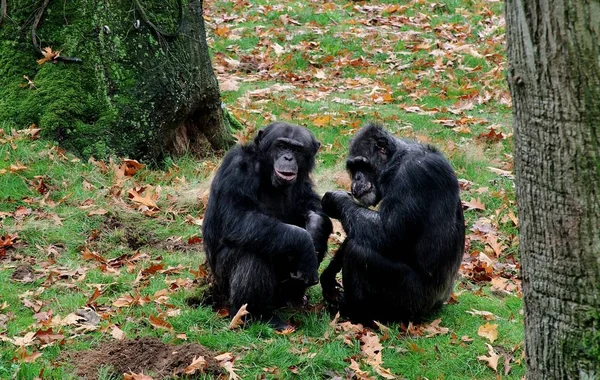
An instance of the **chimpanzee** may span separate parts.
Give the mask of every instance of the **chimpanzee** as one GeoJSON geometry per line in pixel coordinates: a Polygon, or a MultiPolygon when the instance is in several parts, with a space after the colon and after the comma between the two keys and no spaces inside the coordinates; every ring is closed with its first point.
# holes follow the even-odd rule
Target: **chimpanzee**
{"type": "Polygon", "coordinates": [[[320,145],[311,132],[304,127],[276,121],[259,131],[253,141],[246,145],[233,148],[225,157],[212,183],[209,200],[203,223],[203,239],[209,265],[213,274],[216,293],[228,298],[233,315],[244,303],[253,317],[269,322],[274,328],[285,328],[285,323],[272,312],[273,307],[289,302],[302,302],[307,287],[318,283],[318,266],[327,250],[327,241],[332,229],[331,221],[322,211],[319,196],[315,193],[309,175],[315,166],[315,157],[320,145]]]}
{"type": "Polygon", "coordinates": [[[396,138],[379,125],[369,124],[362,128],[351,141],[349,155],[346,164],[352,179],[351,194],[342,191],[328,192],[323,196],[322,205],[326,214],[341,221],[347,237],[321,276],[324,297],[334,303],[339,301],[340,312],[355,321],[367,323],[374,321],[401,321],[416,320],[438,308],[449,298],[457,274],[464,250],[465,228],[457,178],[448,161],[434,147],[396,138]],[[343,297],[339,297],[335,276],[342,269],[343,297]],[[368,208],[379,204],[378,211],[368,208]]]}

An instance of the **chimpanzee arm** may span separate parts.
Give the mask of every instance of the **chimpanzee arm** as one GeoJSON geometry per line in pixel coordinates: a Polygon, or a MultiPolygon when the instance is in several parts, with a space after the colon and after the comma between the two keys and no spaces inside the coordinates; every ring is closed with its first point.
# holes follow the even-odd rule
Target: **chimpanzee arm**
{"type": "Polygon", "coordinates": [[[305,228],[311,236],[316,250],[319,262],[321,262],[327,250],[327,245],[328,239],[333,229],[331,221],[327,215],[322,210],[320,199],[317,194],[313,191],[311,182],[306,182],[304,188],[304,193],[301,197],[303,202],[303,206],[305,218],[305,228]]]}
{"type": "Polygon", "coordinates": [[[327,192],[323,198],[322,203],[324,211],[331,217],[339,219],[348,237],[353,239],[357,238],[363,241],[372,243],[370,245],[377,249],[385,243],[383,228],[379,212],[368,209],[356,203],[349,194],[343,191],[327,192]]]}

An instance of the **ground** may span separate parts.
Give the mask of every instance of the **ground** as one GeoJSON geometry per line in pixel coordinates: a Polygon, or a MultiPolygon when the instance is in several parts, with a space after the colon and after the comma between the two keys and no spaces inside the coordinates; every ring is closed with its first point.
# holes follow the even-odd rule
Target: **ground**
{"type": "MultiPolygon", "coordinates": [[[[148,368],[143,372],[156,378],[193,372],[191,376],[236,378],[356,378],[387,377],[415,379],[468,378],[520,378],[524,375],[522,302],[519,277],[517,225],[513,186],[510,100],[504,80],[505,61],[503,3],[494,1],[414,0],[398,6],[397,2],[305,1],[212,1],[205,4],[208,37],[226,108],[244,125],[235,135],[240,143],[252,138],[254,131],[272,120],[285,120],[308,126],[322,143],[314,179],[319,193],[349,186],[343,168],[348,140],[358,127],[369,120],[381,122],[398,136],[435,144],[450,160],[460,180],[468,233],[468,249],[452,299],[441,311],[420,325],[391,325],[368,329],[337,319],[324,308],[319,286],[311,288],[309,308],[281,311],[296,328],[279,335],[262,323],[231,329],[227,312],[201,304],[209,279],[204,269],[200,229],[210,181],[221,157],[199,161],[191,157],[167,159],[161,168],[150,168],[117,156],[110,161],[83,161],[40,137],[38,127],[0,122],[0,308],[0,378],[35,379],[68,379],[87,374],[92,378],[121,379],[125,370],[139,375],[140,347],[144,344],[163,353],[164,365],[148,368]]],[[[329,242],[333,253],[343,236],[338,227],[329,242]]]]}

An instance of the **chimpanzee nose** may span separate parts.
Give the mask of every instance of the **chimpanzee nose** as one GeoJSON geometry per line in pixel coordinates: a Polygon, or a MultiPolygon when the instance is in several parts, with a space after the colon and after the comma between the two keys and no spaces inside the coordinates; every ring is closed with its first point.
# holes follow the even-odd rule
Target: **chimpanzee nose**
{"type": "Polygon", "coordinates": [[[291,154],[285,154],[284,153],[283,158],[288,161],[292,161],[293,157],[291,154]]]}

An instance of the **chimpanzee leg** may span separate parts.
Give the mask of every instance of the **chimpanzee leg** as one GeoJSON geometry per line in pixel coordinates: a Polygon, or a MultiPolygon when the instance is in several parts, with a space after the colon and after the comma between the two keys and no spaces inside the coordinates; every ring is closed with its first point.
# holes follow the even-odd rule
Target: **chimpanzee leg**
{"type": "Polygon", "coordinates": [[[274,270],[271,263],[257,257],[253,254],[240,252],[237,261],[232,266],[229,278],[229,297],[231,308],[231,314],[234,315],[242,305],[248,304],[247,309],[253,316],[259,319],[266,319],[270,318],[272,314],[271,310],[275,292],[276,280],[274,270]]]}
{"type": "Polygon", "coordinates": [[[340,295],[338,288],[338,283],[335,276],[342,270],[345,251],[348,244],[348,239],[346,239],[334,255],[330,262],[321,275],[320,280],[324,298],[329,302],[338,303],[340,295]]]}

